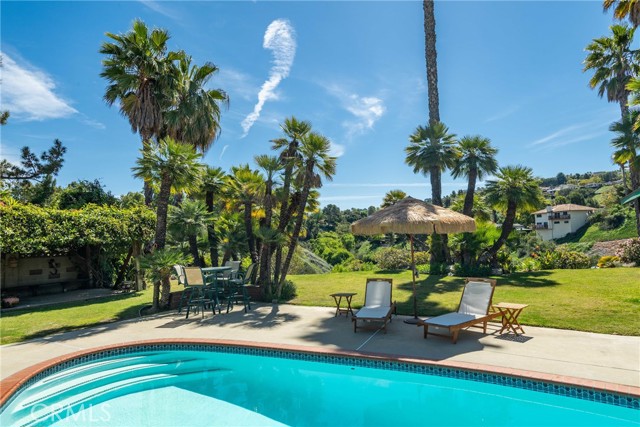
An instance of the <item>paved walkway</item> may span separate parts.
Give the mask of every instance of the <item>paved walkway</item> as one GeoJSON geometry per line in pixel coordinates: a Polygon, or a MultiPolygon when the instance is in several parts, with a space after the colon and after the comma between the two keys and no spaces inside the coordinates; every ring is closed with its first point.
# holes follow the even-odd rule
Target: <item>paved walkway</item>
{"type": "Polygon", "coordinates": [[[317,348],[406,356],[412,358],[466,362],[545,373],[640,387],[640,337],[628,337],[532,327],[525,327],[526,334],[517,341],[509,339],[514,335],[498,335],[498,324],[490,325],[487,336],[474,330],[462,331],[457,344],[440,337],[422,338],[422,328],[403,323],[404,316],[399,316],[388,326],[388,334],[377,331],[359,331],[354,334],[352,322],[343,316],[334,317],[334,308],[261,304],[245,315],[241,310],[213,317],[208,312],[203,321],[199,314],[187,320],[175,312],[139,319],[113,323],[0,347],[0,377],[4,378],[24,368],[45,360],[83,349],[130,341],[170,338],[188,338],[234,340],[284,344],[317,348]]]}

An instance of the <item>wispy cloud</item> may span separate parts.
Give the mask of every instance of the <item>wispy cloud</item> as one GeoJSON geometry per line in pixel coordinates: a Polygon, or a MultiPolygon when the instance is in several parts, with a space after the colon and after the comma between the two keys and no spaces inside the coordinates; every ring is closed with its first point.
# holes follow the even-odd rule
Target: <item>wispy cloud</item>
{"type": "Polygon", "coordinates": [[[161,2],[150,0],[139,0],[140,3],[152,10],[167,17],[172,18],[176,18],[176,12],[170,8],[166,7],[167,2],[162,2],[165,4],[161,4],[161,2]]]}
{"type": "Polygon", "coordinates": [[[219,160],[223,160],[222,159],[225,153],[229,146],[229,144],[226,145],[225,144],[221,151],[219,158],[219,160]]]}
{"type": "Polygon", "coordinates": [[[342,107],[352,114],[356,120],[347,120],[343,122],[343,126],[347,129],[347,136],[352,137],[373,128],[374,124],[383,116],[386,110],[382,99],[374,96],[361,96],[351,92],[336,84],[332,84],[324,87],[328,92],[340,100],[342,107]]]}
{"type": "Polygon", "coordinates": [[[257,85],[252,83],[250,75],[226,66],[221,68],[215,79],[215,86],[224,88],[230,95],[233,100],[237,96],[248,101],[253,98],[257,90],[257,85]]]}
{"type": "Polygon", "coordinates": [[[59,95],[55,93],[56,83],[48,74],[26,63],[19,64],[12,58],[2,51],[2,104],[1,109],[10,111],[14,118],[29,121],[40,121],[48,119],[55,119],[69,117],[79,112],[73,107],[59,95]]]}
{"type": "Polygon", "coordinates": [[[337,157],[341,157],[345,152],[345,146],[341,144],[336,143],[332,141],[329,142],[331,142],[329,154],[332,156],[337,157]]]}
{"type": "Polygon", "coordinates": [[[254,107],[254,110],[243,120],[241,124],[244,131],[242,137],[246,136],[253,125],[258,118],[266,101],[277,98],[275,90],[282,80],[288,76],[295,57],[296,47],[295,31],[289,21],[284,19],[279,19],[273,21],[267,28],[264,36],[263,47],[272,51],[273,57],[273,64],[269,74],[268,80],[264,82],[258,94],[258,101],[254,107]]]}
{"type": "Polygon", "coordinates": [[[563,127],[528,144],[529,147],[533,147],[534,151],[545,150],[552,150],[559,147],[579,142],[591,140],[604,135],[608,133],[609,124],[616,118],[612,117],[610,120],[603,121],[601,116],[596,119],[563,127]]]}
{"type": "Polygon", "coordinates": [[[509,117],[520,109],[520,106],[516,105],[514,105],[510,107],[493,115],[485,120],[485,123],[487,123],[500,120],[509,117]]]}

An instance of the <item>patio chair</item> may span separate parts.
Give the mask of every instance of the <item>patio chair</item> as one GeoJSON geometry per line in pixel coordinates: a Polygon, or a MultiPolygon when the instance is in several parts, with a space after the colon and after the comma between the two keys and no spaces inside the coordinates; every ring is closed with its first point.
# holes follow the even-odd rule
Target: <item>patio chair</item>
{"type": "Polygon", "coordinates": [[[183,267],[185,282],[185,292],[188,288],[190,291],[187,306],[186,316],[187,320],[192,308],[195,312],[202,311],[202,317],[204,317],[204,311],[207,306],[210,306],[214,315],[215,315],[215,310],[216,302],[215,298],[212,294],[212,290],[206,284],[200,267],[183,267]]]}
{"type": "Polygon", "coordinates": [[[392,300],[392,279],[386,278],[366,278],[365,301],[364,305],[352,318],[354,325],[354,332],[357,332],[358,327],[363,328],[362,323],[372,324],[378,324],[382,322],[382,328],[386,335],[386,330],[387,322],[392,321],[391,316],[395,311],[395,304],[392,300]],[[360,326],[357,325],[360,321],[360,326]]]}
{"type": "Polygon", "coordinates": [[[227,313],[232,309],[233,305],[241,303],[243,304],[245,313],[249,310],[251,310],[250,297],[246,286],[251,284],[252,277],[255,273],[255,270],[259,264],[253,263],[247,268],[246,272],[237,274],[237,278],[229,280],[228,284],[227,303],[227,313]]]}
{"type": "Polygon", "coordinates": [[[451,337],[454,344],[457,342],[459,330],[470,327],[483,327],[483,333],[486,333],[487,322],[496,317],[500,316],[500,313],[490,313],[491,304],[496,282],[494,279],[477,278],[467,278],[458,308],[456,312],[445,314],[427,319],[420,319],[417,325],[424,327],[424,339],[428,334],[445,337],[451,337]],[[449,335],[437,333],[429,330],[429,327],[449,330],[449,335]]]}

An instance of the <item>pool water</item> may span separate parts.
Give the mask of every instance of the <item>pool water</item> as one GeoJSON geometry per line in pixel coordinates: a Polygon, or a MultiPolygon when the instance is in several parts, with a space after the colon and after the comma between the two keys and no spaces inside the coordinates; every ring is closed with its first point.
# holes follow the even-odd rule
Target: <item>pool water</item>
{"type": "Polygon", "coordinates": [[[148,351],[104,358],[65,369],[35,382],[22,390],[0,413],[0,426],[79,425],[131,426],[278,425],[307,426],[438,426],[453,425],[476,426],[520,426],[524,425],[557,426],[615,426],[640,425],[640,411],[635,409],[487,383],[399,371],[254,355],[200,351],[148,351]]]}

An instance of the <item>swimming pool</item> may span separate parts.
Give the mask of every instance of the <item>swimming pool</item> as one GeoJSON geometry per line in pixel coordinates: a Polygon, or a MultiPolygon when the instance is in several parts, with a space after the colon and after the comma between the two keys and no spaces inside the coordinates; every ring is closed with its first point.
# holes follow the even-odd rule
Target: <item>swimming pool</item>
{"type": "Polygon", "coordinates": [[[351,426],[446,425],[550,425],[569,426],[640,425],[638,398],[503,376],[404,362],[236,346],[184,344],[168,344],[125,347],[84,356],[48,369],[30,380],[4,405],[0,414],[0,426],[45,425],[176,426],[223,425],[347,425],[351,426]]]}

